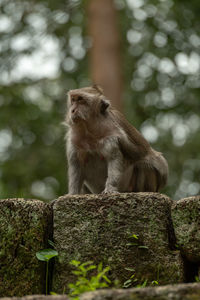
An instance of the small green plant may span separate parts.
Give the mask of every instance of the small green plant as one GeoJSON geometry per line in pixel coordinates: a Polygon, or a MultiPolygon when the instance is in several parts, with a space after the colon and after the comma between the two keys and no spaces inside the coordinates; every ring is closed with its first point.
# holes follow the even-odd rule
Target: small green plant
{"type": "Polygon", "coordinates": [[[131,234],[133,235],[129,236],[129,239],[131,239],[131,242],[130,242],[125,245],[130,246],[137,246],[139,250],[140,249],[148,249],[148,247],[144,245],[140,245],[139,242],[139,235],[135,234],[131,234]]]}
{"type": "Polygon", "coordinates": [[[132,285],[137,282],[137,279],[135,277],[135,273],[134,275],[135,269],[133,268],[125,268],[125,270],[132,272],[134,273],[129,277],[129,279],[124,282],[122,287],[124,288],[128,288],[132,285]]]}
{"type": "Polygon", "coordinates": [[[199,276],[195,276],[195,282],[200,282],[200,277],[199,276]]]}
{"type": "Polygon", "coordinates": [[[137,240],[139,239],[139,235],[135,234],[133,234],[129,237],[132,238],[133,238],[137,240]]]}
{"type": "Polygon", "coordinates": [[[139,245],[138,242],[139,236],[135,234],[131,234],[133,235],[129,236],[129,239],[131,239],[131,242],[130,242],[125,245],[130,246],[138,246],[139,245]]]}
{"type": "Polygon", "coordinates": [[[148,280],[146,278],[143,283],[136,285],[136,288],[143,288],[147,286],[147,284],[148,280]]]}
{"type": "Polygon", "coordinates": [[[86,263],[82,263],[79,261],[73,260],[69,263],[76,268],[76,270],[71,272],[77,276],[77,280],[74,285],[72,282],[68,286],[70,290],[69,297],[70,295],[71,299],[77,300],[79,299],[79,295],[85,292],[92,291],[93,291],[97,289],[108,287],[108,286],[111,282],[108,278],[106,274],[110,269],[109,267],[103,268],[102,263],[101,262],[98,266],[94,265],[92,261],[84,262],[86,263]],[[89,272],[93,270],[96,269],[96,275],[89,276],[89,272]]]}
{"type": "MultiPolygon", "coordinates": [[[[135,269],[133,268],[125,268],[125,270],[133,272],[132,273],[132,274],[129,278],[129,279],[124,282],[122,287],[124,288],[128,288],[132,286],[135,286],[137,288],[141,288],[146,287],[148,282],[148,281],[146,278],[143,283],[137,284],[136,284],[139,280],[136,278],[135,273],[135,269]]],[[[150,285],[154,286],[159,284],[157,280],[154,280],[149,284],[147,285],[150,285]]]]}
{"type": "MultiPolygon", "coordinates": [[[[58,252],[56,250],[52,249],[48,248],[50,249],[44,249],[37,252],[36,255],[37,259],[41,261],[45,261],[46,263],[46,281],[45,279],[46,285],[45,283],[46,296],[48,293],[48,284],[49,268],[49,261],[53,258],[57,256],[58,256],[58,252]]],[[[49,240],[50,241],[48,241],[51,246],[54,246],[54,244],[53,242],[49,240]]]]}
{"type": "Polygon", "coordinates": [[[147,283],[149,286],[154,286],[159,284],[158,281],[154,280],[149,284],[148,283],[148,281],[146,278],[142,284],[139,284],[135,287],[140,288],[142,288],[147,286],[147,283]]]}
{"type": "Polygon", "coordinates": [[[132,275],[131,275],[129,279],[124,282],[122,287],[124,288],[128,288],[132,286],[136,281],[137,283],[137,279],[135,278],[135,274],[134,274],[132,275]]]}
{"type": "Polygon", "coordinates": [[[151,282],[151,285],[155,286],[159,284],[160,283],[156,280],[155,280],[151,282]]]}

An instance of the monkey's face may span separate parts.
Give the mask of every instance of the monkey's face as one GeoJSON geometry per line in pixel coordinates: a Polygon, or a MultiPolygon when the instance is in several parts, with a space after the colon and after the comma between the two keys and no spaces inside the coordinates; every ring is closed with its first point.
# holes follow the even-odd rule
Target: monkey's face
{"type": "Polygon", "coordinates": [[[71,124],[83,122],[90,122],[95,118],[96,118],[100,115],[104,114],[106,110],[109,105],[109,102],[105,100],[103,95],[99,95],[98,93],[93,92],[92,88],[90,92],[86,91],[87,92],[83,91],[88,88],[82,88],[84,89],[73,90],[68,93],[68,117],[69,121],[71,124]]]}
{"type": "Polygon", "coordinates": [[[73,93],[71,92],[69,95],[68,105],[69,109],[69,117],[71,122],[73,123],[77,123],[81,121],[85,121],[90,118],[91,110],[90,106],[90,102],[86,95],[73,93]]]}

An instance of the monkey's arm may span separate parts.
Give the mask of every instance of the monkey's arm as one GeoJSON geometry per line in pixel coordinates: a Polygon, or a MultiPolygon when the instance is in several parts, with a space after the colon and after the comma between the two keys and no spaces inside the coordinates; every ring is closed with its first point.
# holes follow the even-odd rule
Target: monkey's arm
{"type": "Polygon", "coordinates": [[[119,148],[118,142],[118,138],[117,137],[114,137],[107,139],[106,143],[105,141],[104,151],[107,162],[107,177],[105,186],[104,193],[117,192],[119,191],[119,185],[122,178],[123,174],[124,167],[123,156],[119,148]]]}
{"type": "Polygon", "coordinates": [[[71,194],[80,194],[83,182],[83,178],[82,169],[79,160],[77,156],[77,152],[76,151],[69,141],[67,145],[67,149],[68,167],[68,193],[71,194]]]}

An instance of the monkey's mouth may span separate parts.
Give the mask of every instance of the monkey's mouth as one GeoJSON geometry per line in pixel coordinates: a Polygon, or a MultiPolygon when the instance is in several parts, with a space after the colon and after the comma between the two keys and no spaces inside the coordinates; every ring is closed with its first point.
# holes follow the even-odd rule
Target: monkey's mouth
{"type": "Polygon", "coordinates": [[[82,121],[86,121],[86,117],[85,116],[82,112],[78,111],[75,112],[71,114],[71,119],[72,123],[77,123],[82,121]]]}
{"type": "Polygon", "coordinates": [[[79,122],[81,119],[80,115],[76,114],[73,114],[71,117],[72,122],[75,123],[79,122]]]}

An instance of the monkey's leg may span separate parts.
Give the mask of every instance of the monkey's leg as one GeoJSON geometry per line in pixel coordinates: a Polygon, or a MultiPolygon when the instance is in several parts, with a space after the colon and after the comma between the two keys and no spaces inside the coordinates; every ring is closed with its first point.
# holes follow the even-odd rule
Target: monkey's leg
{"type": "Polygon", "coordinates": [[[68,168],[68,193],[71,194],[80,194],[82,186],[83,179],[82,177],[81,170],[73,165],[69,165],[68,168]]]}
{"type": "Polygon", "coordinates": [[[83,174],[81,166],[77,156],[77,153],[71,149],[69,150],[68,151],[68,189],[68,193],[71,194],[80,194],[83,182],[83,174]]]}
{"type": "Polygon", "coordinates": [[[119,186],[123,176],[124,167],[123,164],[123,159],[120,152],[119,154],[118,152],[117,156],[112,159],[111,158],[108,162],[108,174],[106,182],[104,191],[102,192],[106,193],[119,192],[119,186]]]}

